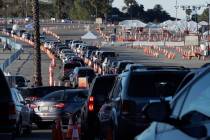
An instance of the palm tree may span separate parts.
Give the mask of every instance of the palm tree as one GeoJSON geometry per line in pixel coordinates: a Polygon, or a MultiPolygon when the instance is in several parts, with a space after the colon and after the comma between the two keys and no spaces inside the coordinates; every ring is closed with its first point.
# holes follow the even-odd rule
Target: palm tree
{"type": "Polygon", "coordinates": [[[35,34],[34,42],[35,44],[34,48],[35,46],[34,62],[34,70],[35,68],[34,73],[35,71],[34,76],[34,86],[42,86],[42,82],[41,69],[41,59],[40,42],[40,33],[39,16],[39,4],[38,0],[32,0],[32,9],[33,13],[34,29],[34,36],[35,34]]]}

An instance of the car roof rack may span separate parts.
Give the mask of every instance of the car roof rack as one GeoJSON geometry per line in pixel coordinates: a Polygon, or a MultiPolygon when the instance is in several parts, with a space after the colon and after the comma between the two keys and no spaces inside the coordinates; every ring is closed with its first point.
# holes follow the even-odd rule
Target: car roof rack
{"type": "Polygon", "coordinates": [[[135,67],[131,68],[132,71],[137,70],[157,70],[168,69],[183,70],[189,70],[191,69],[181,66],[143,66],[141,67],[135,67]]]}

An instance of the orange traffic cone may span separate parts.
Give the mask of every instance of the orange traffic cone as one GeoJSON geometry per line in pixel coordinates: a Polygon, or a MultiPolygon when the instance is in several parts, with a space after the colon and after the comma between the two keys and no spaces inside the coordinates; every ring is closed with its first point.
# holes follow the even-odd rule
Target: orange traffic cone
{"type": "Polygon", "coordinates": [[[56,136],[57,139],[55,140],[63,140],[63,134],[62,129],[61,120],[62,119],[58,118],[56,120],[56,130],[57,136],[56,134],[57,138],[56,136]]]}
{"type": "Polygon", "coordinates": [[[57,132],[56,125],[53,125],[52,130],[52,140],[57,140],[57,132]]]}
{"type": "Polygon", "coordinates": [[[79,140],[80,139],[79,136],[78,128],[77,123],[75,126],[74,124],[72,135],[72,139],[70,140],[79,140]]]}
{"type": "Polygon", "coordinates": [[[68,126],[66,134],[66,138],[65,136],[66,139],[71,139],[72,138],[73,128],[72,118],[70,116],[68,126]]]}

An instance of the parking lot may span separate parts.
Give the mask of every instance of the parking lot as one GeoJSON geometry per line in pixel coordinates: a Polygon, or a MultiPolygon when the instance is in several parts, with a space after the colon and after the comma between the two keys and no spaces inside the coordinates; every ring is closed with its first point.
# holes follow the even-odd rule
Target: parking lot
{"type": "MultiPolygon", "coordinates": [[[[147,104],[151,104],[151,113],[155,106],[164,108],[163,112],[159,112],[160,115],[169,109],[168,102],[173,100],[171,99],[183,93],[182,89],[194,78],[200,77],[196,73],[209,72],[208,68],[203,70],[198,69],[203,65],[209,62],[208,58],[205,60],[194,58],[190,60],[183,59],[180,54],[174,59],[167,59],[164,54],[160,54],[159,57],[154,57],[145,53],[141,46],[134,47],[123,45],[118,46],[112,45],[103,46],[99,48],[92,45],[87,45],[79,40],[71,40],[72,34],[66,34],[61,43],[49,34],[42,46],[44,48],[42,54],[42,74],[44,87],[19,87],[23,98],[27,101],[29,113],[32,113],[33,119],[32,131],[31,135],[23,135],[16,140],[33,140],[37,139],[41,140],[56,139],[61,136],[71,138],[78,138],[76,134],[72,135],[74,130],[79,133],[79,138],[83,140],[104,139],[123,139],[128,140],[136,138],[138,140],[141,133],[145,129],[149,127],[148,131],[154,129],[155,123],[150,126],[152,118],[145,118],[146,114],[142,114],[142,109],[145,109],[147,104]],[[51,125],[59,117],[60,118],[55,127],[51,125]],[[62,120],[62,126],[57,128],[60,120],[62,120]],[[59,130],[63,132],[58,134],[59,130]]],[[[24,52],[21,56],[21,60],[17,60],[6,69],[15,75],[22,75],[31,81],[30,86],[33,81],[33,49],[29,46],[24,48],[24,52]]],[[[195,135],[191,134],[192,130],[181,130],[183,124],[177,125],[179,120],[175,120],[175,127],[181,127],[176,133],[183,132],[183,138],[200,137],[206,137],[199,130],[195,135]]],[[[175,52],[177,48],[165,48],[166,50],[175,52]]],[[[203,84],[203,89],[206,89],[209,85],[203,84]]],[[[199,88],[202,94],[206,93],[199,88]]],[[[191,125],[188,121],[186,126],[191,125]]],[[[153,51],[157,48],[151,47],[153,51]]],[[[208,79],[208,74],[204,74],[208,79]]],[[[200,117],[205,117],[200,113],[200,117]]],[[[173,121],[168,123],[173,125],[173,121]]],[[[146,136],[147,131],[143,132],[146,136]]],[[[179,110],[183,110],[180,106],[179,110]]],[[[146,109],[143,113],[147,113],[146,109]]],[[[194,108],[198,111],[198,108],[194,108]]]]}

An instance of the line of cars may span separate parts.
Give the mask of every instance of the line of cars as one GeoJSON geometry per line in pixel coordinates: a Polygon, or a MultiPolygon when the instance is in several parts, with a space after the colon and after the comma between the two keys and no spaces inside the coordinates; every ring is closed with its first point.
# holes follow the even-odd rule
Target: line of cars
{"type": "Polygon", "coordinates": [[[100,63],[103,61],[96,61],[100,59],[100,52],[91,52],[87,51],[85,56],[79,56],[86,60],[85,63],[94,68],[94,64],[98,62],[101,67],[104,67],[104,75],[94,79],[90,88],[88,98],[81,110],[81,138],[85,140],[89,139],[91,140],[96,138],[101,139],[115,139],[113,140],[124,139],[128,140],[131,139],[139,140],[162,139],[208,139],[209,133],[209,112],[207,108],[209,100],[208,101],[209,86],[208,82],[210,69],[207,65],[198,69],[192,69],[175,66],[146,66],[127,60],[118,60],[113,57],[106,57],[104,63],[100,63]],[[104,80],[101,84],[97,85],[96,79],[102,79],[106,77],[113,78],[112,81],[104,80]],[[115,63],[114,71],[108,64],[108,70],[106,70],[106,63],[115,63]],[[91,60],[91,63],[87,61],[87,58],[91,60]],[[91,58],[92,53],[96,55],[91,58]],[[93,58],[97,56],[99,58],[93,58]]]}
{"type": "MultiPolygon", "coordinates": [[[[26,106],[32,114],[30,117],[31,122],[35,122],[41,128],[48,125],[45,124],[52,124],[56,117],[61,117],[64,124],[68,124],[68,117],[77,112],[81,120],[81,140],[105,139],[107,140],[111,139],[115,140],[122,139],[128,140],[133,139],[137,140],[164,139],[207,139],[209,135],[209,111],[208,107],[209,99],[208,95],[209,91],[209,79],[210,69],[207,65],[199,69],[189,69],[184,67],[172,66],[147,66],[140,64],[135,64],[134,62],[126,60],[117,60],[118,55],[114,55],[106,57],[102,55],[104,51],[97,49],[98,52],[91,59],[96,61],[89,65],[93,67],[98,61],[101,66],[102,60],[109,59],[110,63],[116,62],[118,67],[113,70],[113,72],[105,71],[103,75],[97,75],[93,73],[95,78],[91,80],[89,89],[72,89],[69,87],[41,87],[20,89],[20,94],[16,95],[19,99],[21,104],[26,106]],[[20,96],[21,94],[26,101],[22,101],[20,96]]],[[[16,125],[18,124],[17,113],[16,105],[13,98],[14,98],[7,84],[1,83],[0,86],[3,92],[7,93],[9,104],[3,100],[0,103],[8,104],[8,108],[0,108],[4,111],[9,112],[5,115],[12,116],[7,118],[13,122],[10,132],[17,134],[18,130],[22,133],[25,129],[30,130],[30,125],[16,125]],[[22,130],[18,128],[21,126],[22,130]]],[[[85,77],[91,73],[86,72],[87,67],[82,66],[73,68],[69,76],[69,80],[74,77],[79,77],[78,70],[84,68],[86,73],[80,75],[85,77]]],[[[70,49],[74,52],[74,57],[79,57],[84,61],[86,57],[82,55],[73,48],[70,49]]],[[[72,44],[71,40],[66,44],[72,44]]],[[[91,51],[87,49],[85,53],[91,51]]],[[[73,88],[77,88],[76,83],[73,88]]],[[[2,120],[0,116],[0,125],[2,120]]],[[[4,82],[4,76],[2,82],[4,82]]],[[[0,132],[4,131],[0,129],[0,132]]],[[[93,50],[91,54],[95,51],[93,50]]],[[[2,127],[4,126],[2,122],[2,127]]]]}

